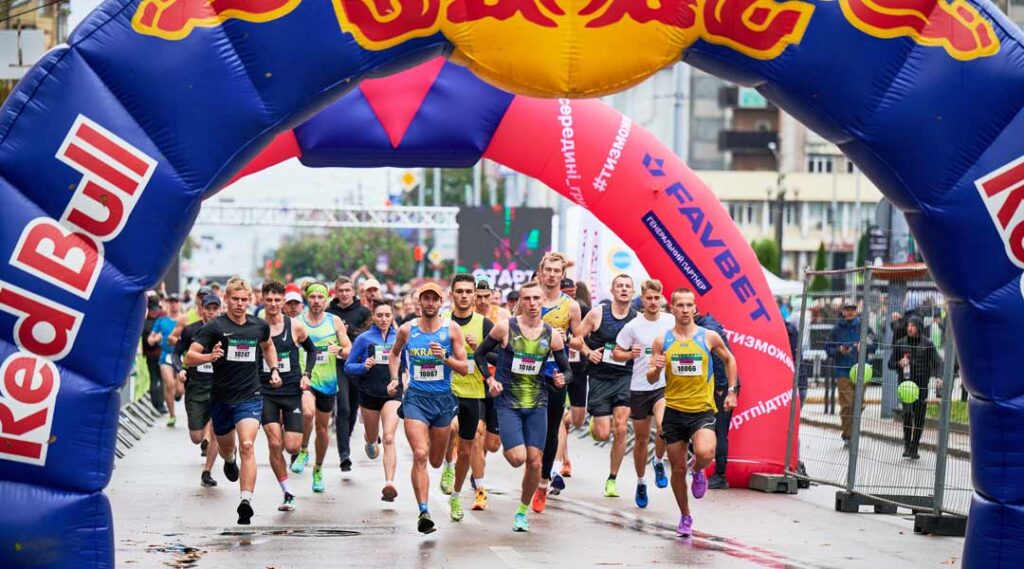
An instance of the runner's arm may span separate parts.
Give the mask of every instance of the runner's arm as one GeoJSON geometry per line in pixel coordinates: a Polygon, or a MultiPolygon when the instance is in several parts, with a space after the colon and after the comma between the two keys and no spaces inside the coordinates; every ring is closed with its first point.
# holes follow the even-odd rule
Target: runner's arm
{"type": "Polygon", "coordinates": [[[634,358],[632,347],[635,341],[632,335],[632,327],[627,323],[619,332],[616,338],[616,345],[612,354],[612,360],[619,362],[626,362],[634,358]]]}
{"type": "Polygon", "coordinates": [[[477,367],[480,371],[485,381],[490,378],[490,370],[487,364],[487,356],[503,344],[508,330],[508,320],[502,320],[493,326],[489,334],[487,334],[474,353],[474,358],[477,367]]]}
{"type": "Polygon", "coordinates": [[[365,366],[366,356],[366,348],[369,343],[361,334],[354,342],[348,357],[345,361],[343,369],[345,375],[352,376],[357,376],[365,374],[368,370],[365,366]]]}
{"type": "Polygon", "coordinates": [[[410,332],[410,328],[409,324],[404,324],[399,329],[389,357],[389,371],[391,380],[400,380],[399,372],[401,361],[401,357],[402,351],[407,342],[410,332]]]}
{"type": "Polygon", "coordinates": [[[305,365],[303,375],[310,378],[311,371],[316,364],[318,349],[312,340],[308,335],[300,342],[300,345],[305,352],[305,365]]]}
{"type": "Polygon", "coordinates": [[[340,357],[346,360],[352,349],[352,341],[349,337],[346,325],[337,315],[331,315],[334,321],[337,338],[341,347],[340,357]]]}
{"type": "Polygon", "coordinates": [[[452,353],[444,360],[444,364],[457,373],[462,374],[468,373],[468,368],[467,353],[465,347],[465,340],[461,328],[453,322],[449,324],[449,332],[451,339],[452,349],[452,353]]]}
{"type": "Polygon", "coordinates": [[[567,354],[565,349],[564,343],[561,338],[556,336],[552,338],[551,349],[553,357],[557,366],[564,377],[564,384],[567,385],[573,381],[573,376],[567,354]]]}
{"type": "Polygon", "coordinates": [[[646,374],[647,379],[649,383],[654,384],[659,381],[661,372],[665,365],[663,349],[663,338],[658,337],[654,341],[652,347],[652,356],[646,374]]]}

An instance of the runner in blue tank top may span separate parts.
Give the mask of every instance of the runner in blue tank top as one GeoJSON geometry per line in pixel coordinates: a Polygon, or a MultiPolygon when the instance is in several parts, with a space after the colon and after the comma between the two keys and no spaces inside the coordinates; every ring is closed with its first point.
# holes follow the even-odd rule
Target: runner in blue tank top
{"type": "Polygon", "coordinates": [[[429,485],[427,458],[435,469],[441,466],[450,435],[452,420],[457,410],[457,401],[451,390],[451,371],[468,374],[468,362],[461,328],[456,324],[440,318],[439,313],[443,297],[442,289],[432,282],[419,288],[419,299],[422,315],[419,319],[408,322],[401,327],[392,348],[389,364],[391,380],[388,386],[388,394],[397,393],[401,358],[405,359],[409,380],[400,412],[403,416],[406,435],[414,455],[411,477],[420,512],[417,526],[420,533],[430,533],[436,530],[427,508],[429,485]]]}

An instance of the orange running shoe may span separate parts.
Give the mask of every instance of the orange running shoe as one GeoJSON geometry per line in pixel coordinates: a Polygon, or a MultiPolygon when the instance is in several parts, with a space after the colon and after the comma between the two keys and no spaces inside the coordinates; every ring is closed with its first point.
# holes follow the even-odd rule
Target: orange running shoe
{"type": "Polygon", "coordinates": [[[537,513],[542,513],[546,505],[547,495],[547,488],[539,487],[535,492],[532,501],[532,509],[537,513]]]}
{"type": "Polygon", "coordinates": [[[561,476],[568,478],[572,476],[572,471],[571,462],[567,457],[563,463],[562,467],[560,471],[561,476]]]}

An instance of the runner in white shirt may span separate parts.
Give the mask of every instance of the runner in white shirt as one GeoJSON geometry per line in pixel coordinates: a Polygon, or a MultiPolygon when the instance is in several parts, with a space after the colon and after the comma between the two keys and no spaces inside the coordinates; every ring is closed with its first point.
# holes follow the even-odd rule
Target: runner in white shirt
{"type": "Polygon", "coordinates": [[[674,325],[674,316],[660,311],[663,298],[663,286],[659,280],[646,280],[641,287],[641,298],[643,302],[643,312],[641,316],[628,322],[617,335],[613,358],[618,361],[634,360],[630,391],[630,406],[635,435],[633,455],[638,481],[635,499],[637,506],[644,509],[648,504],[648,499],[645,476],[650,435],[650,418],[654,417],[656,427],[654,467],[657,487],[664,488],[668,485],[663,459],[665,454],[665,444],[661,436],[663,418],[665,406],[665,380],[663,372],[658,382],[652,384],[647,379],[646,374],[654,340],[665,335],[674,325]]]}

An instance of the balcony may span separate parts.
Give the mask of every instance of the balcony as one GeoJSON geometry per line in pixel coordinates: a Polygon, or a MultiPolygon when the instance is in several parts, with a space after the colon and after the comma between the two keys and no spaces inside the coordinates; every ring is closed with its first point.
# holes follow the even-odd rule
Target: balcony
{"type": "Polygon", "coordinates": [[[729,151],[735,154],[771,154],[769,143],[778,144],[779,138],[777,131],[751,131],[723,130],[718,133],[718,147],[720,151],[729,151]]]}
{"type": "Polygon", "coordinates": [[[768,110],[776,110],[775,105],[768,101],[754,89],[750,88],[734,86],[724,86],[719,89],[718,96],[718,103],[720,108],[745,109],[768,110]]]}

